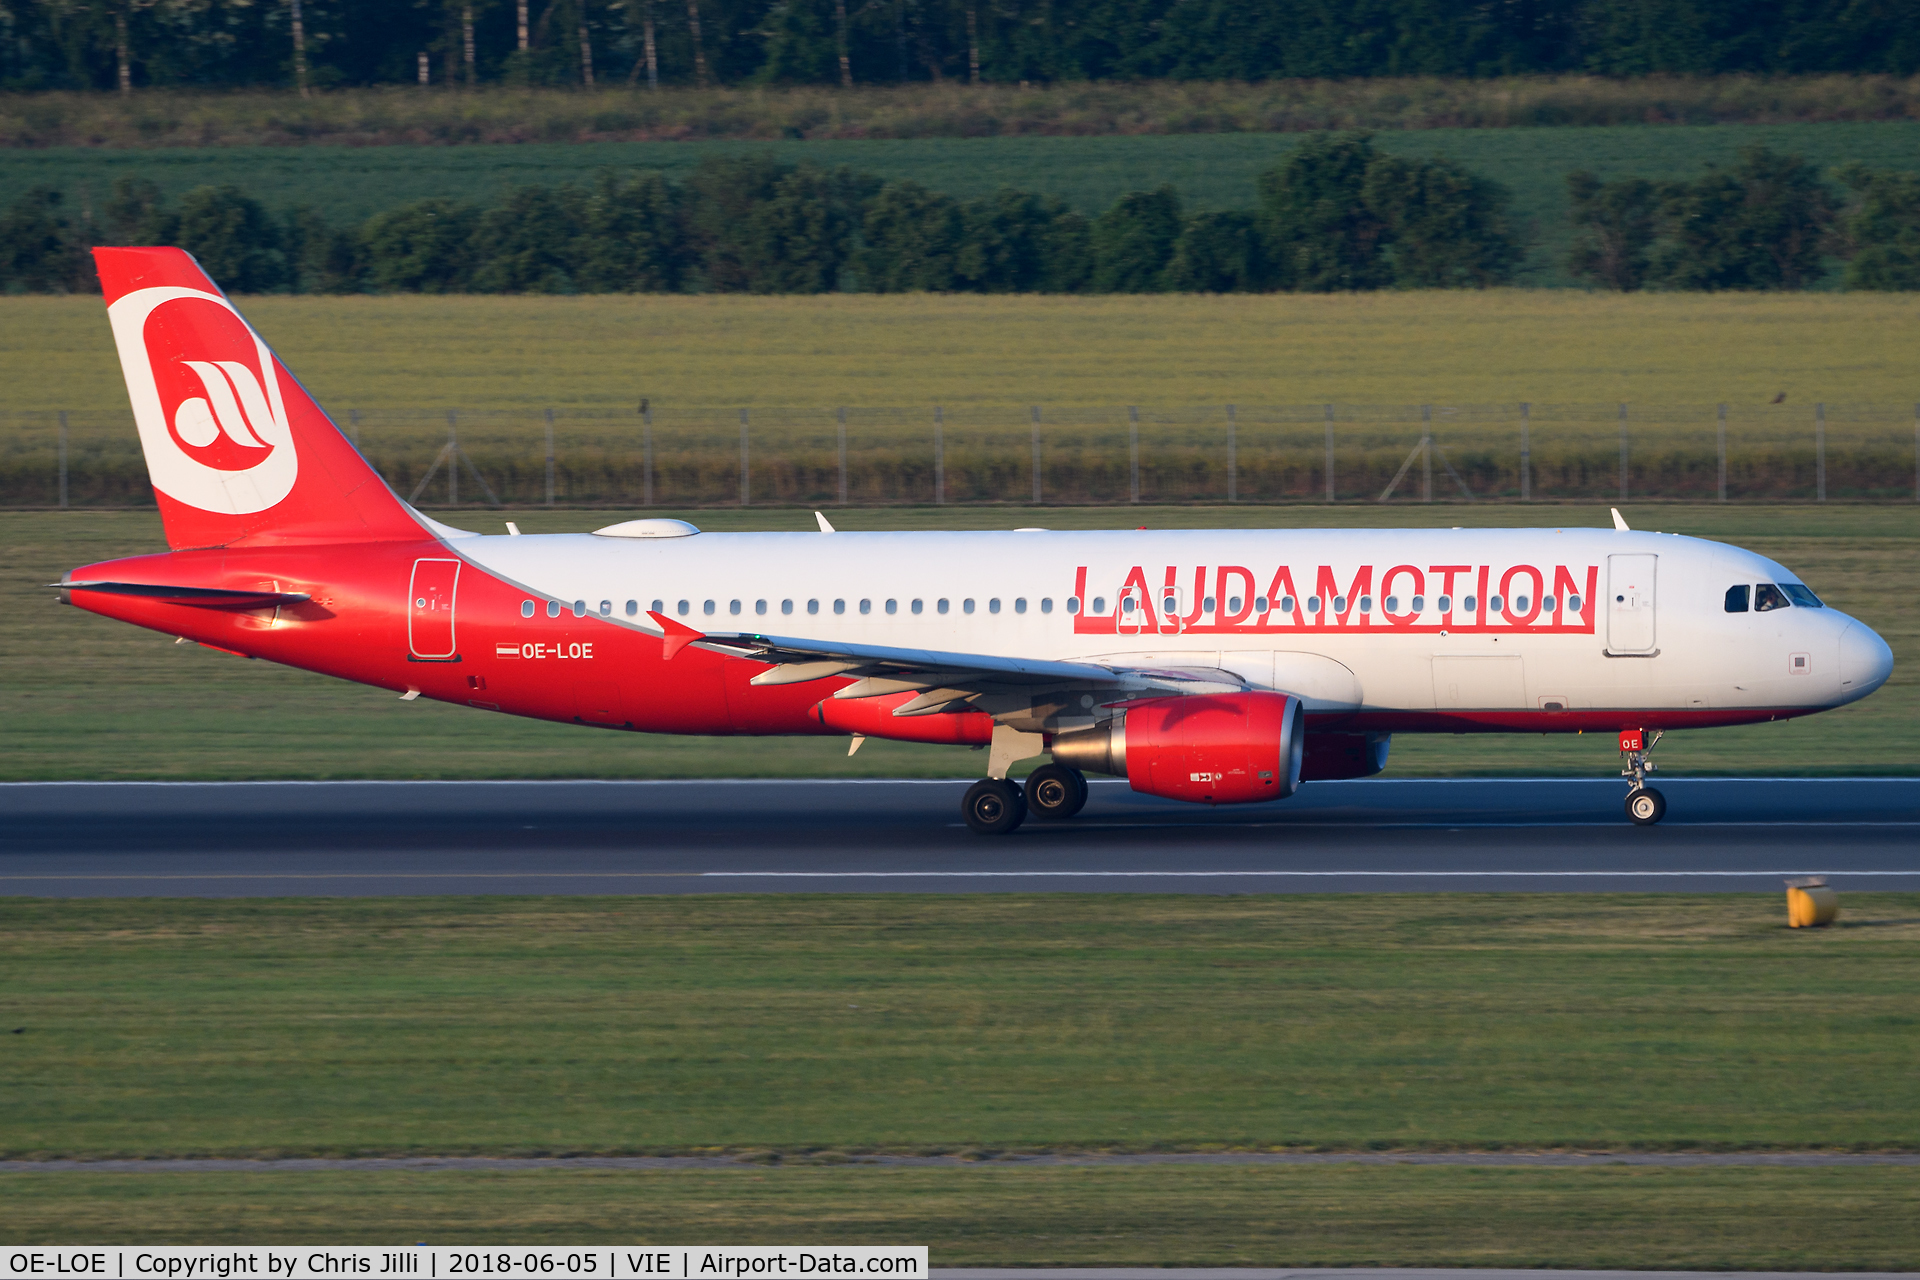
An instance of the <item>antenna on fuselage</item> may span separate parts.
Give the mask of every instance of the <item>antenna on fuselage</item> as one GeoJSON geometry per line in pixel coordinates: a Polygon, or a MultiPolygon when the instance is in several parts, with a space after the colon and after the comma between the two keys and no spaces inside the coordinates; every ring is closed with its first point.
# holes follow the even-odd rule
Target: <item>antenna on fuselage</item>
{"type": "Polygon", "coordinates": [[[1617,508],[1611,508],[1611,512],[1615,531],[1622,532],[1629,532],[1631,531],[1627,523],[1617,508]]]}

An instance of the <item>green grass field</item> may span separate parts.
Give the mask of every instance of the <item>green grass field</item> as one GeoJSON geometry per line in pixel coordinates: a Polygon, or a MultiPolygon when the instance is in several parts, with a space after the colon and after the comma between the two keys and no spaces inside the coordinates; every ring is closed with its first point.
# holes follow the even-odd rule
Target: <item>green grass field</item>
{"type": "MultiPolygon", "coordinates": [[[[400,703],[387,692],[225,655],[59,605],[44,585],[84,563],[165,549],[152,512],[0,512],[9,570],[0,581],[0,779],[853,776],[956,777],[977,775],[978,758],[961,750],[873,740],[850,761],[841,738],[737,739],[604,734],[580,728],[484,715],[432,702],[400,703]]],[[[1669,774],[1800,775],[1915,774],[1920,766],[1920,518],[1909,506],[1628,505],[1635,525],[1726,540],[1772,556],[1797,570],[1829,603],[1867,621],[1893,645],[1897,666],[1890,685],[1850,707],[1786,723],[1670,734],[1659,757],[1669,774]]],[[[1354,506],[1336,507],[934,508],[837,511],[838,527],[850,529],[1020,527],[1392,527],[1609,525],[1605,506],[1354,506]]],[[[1613,742],[1603,737],[1400,736],[1386,776],[1608,775],[1617,765],[1613,742]]],[[[684,511],[706,529],[811,529],[808,510],[684,511]]],[[[510,513],[529,532],[582,531],[637,513],[535,509],[510,513]]],[[[469,527],[498,528],[495,512],[439,513],[469,527]]]]}
{"type": "Polygon", "coordinates": [[[1910,1269],[1919,1246],[1920,1188],[1910,1169],[1632,1169],[1572,1170],[1338,1167],[1271,1169],[1027,1169],[986,1167],[963,1169],[795,1169],[640,1173],[576,1170],[524,1172],[6,1174],[7,1212],[0,1220],[0,1242],[33,1244],[104,1238],[124,1243],[583,1243],[680,1244],[696,1240],[747,1243],[926,1244],[934,1266],[1376,1266],[1799,1270],[1910,1269]]]}
{"type": "MultiPolygon", "coordinates": [[[[1810,431],[1813,404],[1880,406],[1893,414],[1908,449],[1920,388],[1910,348],[1920,325],[1920,295],[1596,295],[1505,290],[1333,296],[1026,297],[832,296],[817,298],[669,297],[246,298],[243,310],[296,374],[344,424],[352,411],[618,409],[631,429],[642,396],[659,409],[883,409],[923,437],[935,406],[1000,411],[1004,428],[1024,428],[1029,408],[1239,406],[1413,406],[1433,404],[1443,420],[1448,406],[1599,405],[1603,432],[1611,405],[1695,406],[1710,449],[1713,405],[1729,402],[1736,430],[1780,392],[1788,398],[1778,411],[1810,431]]],[[[92,446],[133,447],[124,383],[99,298],[0,297],[0,410],[109,415],[83,438],[92,446]]],[[[34,448],[50,445],[47,419],[38,420],[34,448]]],[[[18,421],[0,420],[9,447],[19,439],[18,421]]]]}
{"type": "Polygon", "coordinates": [[[1920,894],[1846,894],[1837,928],[1790,931],[1779,895],[751,896],[552,898],[0,901],[6,1039],[0,1046],[0,1155],[11,1157],[769,1152],[796,1154],[1249,1149],[1911,1149],[1920,1144],[1920,1078],[1913,1072],[1920,894]]]}
{"type": "MultiPolygon", "coordinates": [[[[1255,177],[1300,143],[1298,133],[1192,133],[1146,136],[921,138],[860,140],[614,142],[396,146],[175,147],[159,148],[48,147],[0,149],[0,188],[19,190],[44,183],[99,202],[119,176],[148,177],[173,196],[206,183],[236,183],[275,209],[309,204],[336,221],[359,221],[384,208],[431,195],[491,204],[511,185],[579,181],[601,168],[656,168],[683,174],[706,156],[766,152],[785,160],[849,167],[971,198],[1008,186],[1060,196],[1089,215],[1102,211],[1121,194],[1172,183],[1194,209],[1252,207],[1255,177]]],[[[1378,134],[1377,145],[1397,155],[1450,157],[1511,189],[1515,214],[1533,241],[1521,282],[1536,286],[1568,286],[1566,173],[1582,167],[1606,176],[1691,177],[1707,162],[1730,164],[1744,145],[1759,144],[1804,155],[1825,167],[1854,159],[1876,167],[1920,167],[1920,120],[1866,122],[1395,130],[1378,134]]]]}

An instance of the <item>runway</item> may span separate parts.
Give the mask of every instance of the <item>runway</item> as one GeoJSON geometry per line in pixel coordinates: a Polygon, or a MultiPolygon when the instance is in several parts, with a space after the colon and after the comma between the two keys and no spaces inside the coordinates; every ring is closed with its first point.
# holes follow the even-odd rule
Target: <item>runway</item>
{"type": "Polygon", "coordinates": [[[1030,821],[1009,837],[977,838],[958,821],[963,782],[859,781],[168,783],[0,784],[0,896],[313,896],[775,892],[936,892],[1743,891],[1779,891],[1784,875],[1825,874],[1843,889],[1920,889],[1920,779],[1662,779],[1670,811],[1659,827],[1634,828],[1621,814],[1622,784],[1604,778],[1315,782],[1284,803],[1208,809],[1137,795],[1121,781],[1096,781],[1081,817],[1059,825],[1030,821]]]}

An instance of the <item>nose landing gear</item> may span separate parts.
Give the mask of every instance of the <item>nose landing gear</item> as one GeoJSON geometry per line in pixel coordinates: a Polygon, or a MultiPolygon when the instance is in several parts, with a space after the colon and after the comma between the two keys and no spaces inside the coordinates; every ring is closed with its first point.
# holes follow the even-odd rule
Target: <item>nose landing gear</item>
{"type": "Polygon", "coordinates": [[[1661,792],[1647,785],[1646,777],[1658,768],[1647,758],[1663,735],[1663,730],[1621,730],[1619,738],[1620,749],[1627,762],[1621,775],[1629,780],[1629,791],[1625,801],[1625,811],[1630,821],[1637,825],[1650,826],[1660,822],[1666,811],[1666,802],[1661,792]]]}

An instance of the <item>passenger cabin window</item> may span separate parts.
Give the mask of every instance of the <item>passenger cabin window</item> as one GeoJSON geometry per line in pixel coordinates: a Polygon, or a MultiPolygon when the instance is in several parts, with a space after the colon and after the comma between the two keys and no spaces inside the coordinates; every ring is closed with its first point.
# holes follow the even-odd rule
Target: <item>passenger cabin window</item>
{"type": "Polygon", "coordinates": [[[1797,607],[1820,608],[1824,606],[1811,590],[1799,583],[1780,583],[1779,587],[1797,607]]]}
{"type": "Polygon", "coordinates": [[[1728,588],[1725,595],[1724,611],[1728,613],[1745,613],[1749,611],[1751,587],[1747,584],[1740,584],[1728,588]]]}
{"type": "Polygon", "coordinates": [[[638,615],[639,609],[638,600],[631,600],[625,601],[625,612],[627,616],[634,617],[638,615]]]}
{"type": "Polygon", "coordinates": [[[1439,612],[1446,613],[1452,611],[1452,598],[1447,595],[1443,595],[1437,598],[1436,606],[1439,612]]]}
{"type": "Polygon", "coordinates": [[[820,603],[818,599],[809,599],[807,603],[807,611],[809,615],[817,615],[820,610],[820,603]]]}
{"type": "Polygon", "coordinates": [[[1543,613],[1552,614],[1556,608],[1556,602],[1555,597],[1551,596],[1541,598],[1541,609],[1543,613]]]}
{"type": "Polygon", "coordinates": [[[1070,615],[1077,615],[1080,611],[1080,601],[1078,597],[1068,597],[1065,604],[1066,612],[1070,615]]]}
{"type": "Polygon", "coordinates": [[[1025,598],[1016,598],[1014,601],[1014,611],[1018,614],[1024,614],[1027,610],[1027,602],[1025,598]]]}
{"type": "Polygon", "coordinates": [[[1582,611],[1583,599],[1578,595],[1570,595],[1567,599],[1566,606],[1569,611],[1577,614],[1582,611]]]}
{"type": "Polygon", "coordinates": [[[756,615],[765,615],[768,611],[768,602],[762,598],[755,601],[755,611],[756,615]]]}
{"type": "Polygon", "coordinates": [[[896,599],[889,599],[885,601],[885,610],[886,614],[891,615],[897,614],[898,608],[898,603],[896,599]]]}
{"type": "Polygon", "coordinates": [[[1242,602],[1242,597],[1229,597],[1228,610],[1230,614],[1237,614],[1241,612],[1242,602]]]}
{"type": "Polygon", "coordinates": [[[1050,614],[1053,610],[1053,602],[1051,598],[1042,598],[1040,602],[1040,611],[1044,614],[1050,614]]]}
{"type": "Polygon", "coordinates": [[[1269,601],[1265,596],[1256,597],[1254,607],[1257,613],[1265,614],[1269,612],[1269,601]]]}
{"type": "Polygon", "coordinates": [[[950,609],[950,600],[942,598],[938,600],[936,605],[937,613],[943,615],[947,614],[950,609]]]}
{"type": "Polygon", "coordinates": [[[1307,605],[1308,613],[1317,614],[1321,611],[1321,599],[1317,596],[1313,596],[1308,598],[1307,605]]]}
{"type": "Polygon", "coordinates": [[[714,615],[718,609],[715,600],[708,599],[703,602],[703,613],[708,616],[714,615]]]}
{"type": "Polygon", "coordinates": [[[784,615],[791,615],[794,611],[794,602],[790,599],[783,599],[781,603],[781,613],[784,615]]]}
{"type": "Polygon", "coordinates": [[[1411,611],[1416,614],[1424,613],[1425,609],[1425,601],[1423,596],[1417,595],[1411,599],[1411,611]]]}
{"type": "Polygon", "coordinates": [[[859,602],[859,613],[866,616],[872,612],[872,603],[870,599],[861,599],[859,602]]]}
{"type": "Polygon", "coordinates": [[[577,600],[573,602],[572,610],[573,614],[577,618],[582,618],[586,616],[587,610],[587,606],[585,600],[577,600]]]}
{"type": "Polygon", "coordinates": [[[971,615],[975,610],[975,602],[972,598],[963,599],[962,608],[963,613],[971,615]]]}
{"type": "Polygon", "coordinates": [[[521,609],[521,616],[524,618],[530,618],[534,617],[536,609],[535,602],[531,600],[524,600],[521,609]]]}
{"type": "Polygon", "coordinates": [[[833,603],[833,612],[837,615],[843,615],[846,611],[846,603],[844,599],[836,599],[833,603]]]}
{"type": "Polygon", "coordinates": [[[1092,612],[1096,615],[1104,615],[1106,606],[1103,597],[1095,597],[1092,603],[1092,612]]]}
{"type": "Polygon", "coordinates": [[[1203,597],[1202,606],[1202,612],[1209,613],[1215,612],[1215,598],[1210,596],[1203,597]]]}
{"type": "Polygon", "coordinates": [[[742,611],[742,602],[737,599],[729,601],[729,614],[736,616],[740,615],[742,611]]]}
{"type": "Polygon", "coordinates": [[[910,610],[913,615],[919,615],[923,613],[924,605],[923,600],[915,599],[910,603],[910,610]]]}
{"type": "Polygon", "coordinates": [[[1497,595],[1488,598],[1488,609],[1493,612],[1498,612],[1502,610],[1503,604],[1503,598],[1497,595]]]}
{"type": "Polygon", "coordinates": [[[664,613],[665,609],[664,601],[658,599],[651,601],[651,611],[658,613],[664,613]]]}
{"type": "Polygon", "coordinates": [[[1462,599],[1462,608],[1464,612],[1469,613],[1476,612],[1477,600],[1476,596],[1468,595],[1462,599]]]}
{"type": "Polygon", "coordinates": [[[988,611],[992,614],[998,614],[1001,610],[1001,602],[999,598],[991,598],[988,603],[988,611]]]}
{"type": "Polygon", "coordinates": [[[1791,607],[1789,599],[1775,584],[1761,583],[1756,586],[1754,594],[1754,612],[1763,612],[1791,607]]]}
{"type": "Polygon", "coordinates": [[[599,612],[602,617],[608,617],[612,616],[613,608],[613,604],[611,600],[602,600],[599,605],[599,612]]]}

